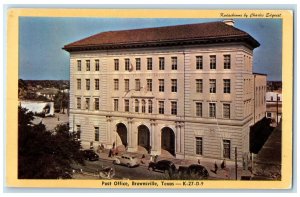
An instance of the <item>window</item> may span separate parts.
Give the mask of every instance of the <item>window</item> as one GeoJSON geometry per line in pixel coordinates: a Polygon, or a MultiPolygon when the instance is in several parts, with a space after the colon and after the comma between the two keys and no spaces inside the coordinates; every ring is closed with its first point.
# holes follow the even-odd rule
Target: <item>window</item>
{"type": "Polygon", "coordinates": [[[99,79],[95,79],[95,90],[99,90],[99,79]]]}
{"type": "Polygon", "coordinates": [[[90,71],[90,60],[86,60],[86,71],[90,71]]]}
{"type": "Polygon", "coordinates": [[[118,99],[114,99],[114,111],[118,111],[118,101],[119,103],[118,99]]]}
{"type": "Polygon", "coordinates": [[[216,104],[214,103],[209,103],[209,117],[215,118],[216,116],[216,104]]]}
{"type": "Polygon", "coordinates": [[[81,60],[77,60],[77,71],[81,71],[81,60]]]}
{"type": "Polygon", "coordinates": [[[202,93],[203,91],[203,80],[201,79],[196,79],[196,92],[198,93],[202,93]]]}
{"type": "Polygon", "coordinates": [[[224,93],[230,93],[231,91],[231,87],[230,89],[231,84],[230,83],[230,79],[223,79],[224,88],[222,89],[224,89],[224,93]]]}
{"type": "Polygon", "coordinates": [[[89,110],[90,106],[90,98],[86,98],[85,101],[85,109],[89,110]]]}
{"type": "Polygon", "coordinates": [[[79,97],[77,97],[77,109],[81,109],[81,98],[79,97]]]}
{"type": "Polygon", "coordinates": [[[230,117],[230,104],[223,104],[223,118],[229,119],[230,117]]]}
{"type": "Polygon", "coordinates": [[[119,90],[119,80],[118,79],[114,79],[114,89],[115,91],[119,90]]]}
{"type": "Polygon", "coordinates": [[[210,58],[210,69],[216,69],[216,56],[215,55],[211,55],[210,58]]]}
{"type": "Polygon", "coordinates": [[[100,66],[99,65],[99,59],[96,59],[95,62],[95,71],[99,71],[100,66]]]}
{"type": "Polygon", "coordinates": [[[159,79],[159,92],[164,92],[164,79],[159,79]]]}
{"type": "Polygon", "coordinates": [[[146,109],[146,104],[145,100],[142,100],[142,113],[145,113],[146,109]]]}
{"type": "Polygon", "coordinates": [[[216,79],[211,79],[209,80],[210,86],[210,93],[216,93],[216,79]]]}
{"type": "Polygon", "coordinates": [[[196,137],[196,154],[199,155],[203,155],[203,142],[202,137],[196,137]]]}
{"type": "Polygon", "coordinates": [[[152,91],[152,79],[147,79],[147,91],[152,91]]]}
{"type": "Polygon", "coordinates": [[[139,112],[139,100],[137,98],[135,101],[135,112],[139,112]]]}
{"type": "Polygon", "coordinates": [[[81,90],[81,79],[77,79],[77,90],[81,90]]]}
{"type": "Polygon", "coordinates": [[[153,104],[152,100],[148,100],[148,113],[152,113],[153,105],[153,104]]]}
{"type": "Polygon", "coordinates": [[[119,69],[119,59],[114,59],[114,63],[115,71],[118,71],[119,69]]]}
{"type": "Polygon", "coordinates": [[[177,70],[177,57],[171,57],[172,65],[172,70],[177,70]]]}
{"type": "Polygon", "coordinates": [[[271,118],[271,112],[267,112],[267,117],[270,118],[271,118]]]}
{"type": "Polygon", "coordinates": [[[171,103],[171,114],[173,115],[177,115],[177,102],[173,101],[171,103]]]}
{"type": "Polygon", "coordinates": [[[124,81],[125,87],[125,92],[128,92],[129,90],[129,79],[125,79],[124,81]]]}
{"type": "Polygon", "coordinates": [[[147,70],[152,70],[152,58],[147,58],[147,70]]]}
{"type": "Polygon", "coordinates": [[[90,90],[90,79],[86,79],[86,90],[90,90]]]}
{"type": "Polygon", "coordinates": [[[230,140],[223,140],[223,158],[231,159],[230,158],[230,140]]]}
{"type": "Polygon", "coordinates": [[[95,141],[99,141],[99,127],[95,127],[95,141]]]}
{"type": "Polygon", "coordinates": [[[94,101],[94,108],[95,110],[99,110],[99,98],[95,98],[94,101]]]}
{"type": "Polygon", "coordinates": [[[80,133],[81,135],[81,125],[76,125],[76,131],[77,139],[80,139],[81,138],[80,133]]]}
{"type": "Polygon", "coordinates": [[[141,70],[141,59],[139,58],[134,59],[136,60],[136,70],[141,70]]]}
{"type": "Polygon", "coordinates": [[[230,69],[231,65],[231,56],[229,55],[224,55],[224,69],[230,69]]]}
{"type": "Polygon", "coordinates": [[[130,70],[130,61],[127,57],[125,60],[125,70],[128,71],[130,70]]]}
{"type": "Polygon", "coordinates": [[[129,112],[129,100],[127,99],[125,100],[124,101],[124,110],[125,112],[129,112]]]}
{"type": "Polygon", "coordinates": [[[159,70],[164,70],[165,62],[165,61],[164,57],[159,57],[159,70]]]}
{"type": "Polygon", "coordinates": [[[273,101],[273,96],[271,96],[271,101],[273,101]]]}
{"type": "Polygon", "coordinates": [[[200,102],[196,102],[196,116],[201,117],[202,117],[202,103],[200,102]]]}
{"type": "Polygon", "coordinates": [[[177,92],[177,79],[171,79],[171,92],[177,92]]]}
{"type": "Polygon", "coordinates": [[[159,114],[164,114],[164,101],[159,101],[159,114]]]}
{"type": "Polygon", "coordinates": [[[135,79],[135,91],[140,91],[141,88],[140,79],[135,79]]]}
{"type": "Polygon", "coordinates": [[[203,69],[203,57],[201,56],[196,56],[196,69],[198,70],[199,69],[203,69]]]}

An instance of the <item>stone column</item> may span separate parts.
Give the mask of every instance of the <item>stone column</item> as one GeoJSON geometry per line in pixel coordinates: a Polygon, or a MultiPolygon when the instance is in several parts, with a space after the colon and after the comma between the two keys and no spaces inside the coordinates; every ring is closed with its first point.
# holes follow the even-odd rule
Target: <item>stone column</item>
{"type": "Polygon", "coordinates": [[[160,155],[159,141],[159,139],[157,137],[157,133],[156,129],[157,123],[156,124],[155,120],[150,120],[151,128],[150,132],[151,134],[150,139],[151,151],[151,155],[160,155]]]}
{"type": "Polygon", "coordinates": [[[176,158],[184,158],[183,149],[184,145],[183,130],[183,126],[184,126],[182,122],[176,122],[176,148],[175,146],[176,154],[176,158]]]}
{"type": "Polygon", "coordinates": [[[133,136],[133,132],[132,125],[133,121],[132,118],[127,118],[128,123],[127,138],[127,144],[128,142],[127,147],[128,147],[127,150],[129,152],[133,152],[137,151],[137,147],[134,147],[132,136],[133,136]]]}
{"type": "Polygon", "coordinates": [[[112,135],[111,124],[112,120],[111,116],[106,116],[107,126],[107,136],[106,143],[106,147],[110,149],[111,147],[112,149],[112,135]]]}

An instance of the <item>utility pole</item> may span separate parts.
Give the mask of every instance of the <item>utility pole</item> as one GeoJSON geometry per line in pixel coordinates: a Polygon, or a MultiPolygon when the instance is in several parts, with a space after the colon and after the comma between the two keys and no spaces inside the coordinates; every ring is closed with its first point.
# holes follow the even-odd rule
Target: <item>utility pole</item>
{"type": "Polygon", "coordinates": [[[276,118],[276,122],[278,126],[278,100],[279,98],[277,93],[276,100],[276,111],[277,109],[276,118]]]}
{"type": "Polygon", "coordinates": [[[238,180],[237,173],[237,166],[238,168],[237,161],[237,147],[235,147],[235,176],[236,180],[238,180]]]}

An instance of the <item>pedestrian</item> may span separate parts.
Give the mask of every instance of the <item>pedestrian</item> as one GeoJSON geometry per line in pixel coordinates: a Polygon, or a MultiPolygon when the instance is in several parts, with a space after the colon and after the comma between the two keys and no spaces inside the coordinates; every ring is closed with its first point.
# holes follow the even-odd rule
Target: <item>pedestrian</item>
{"type": "Polygon", "coordinates": [[[201,162],[199,158],[198,161],[199,166],[201,162]]]}
{"type": "Polygon", "coordinates": [[[150,162],[153,162],[153,157],[154,156],[150,155],[150,162]]]}
{"type": "Polygon", "coordinates": [[[224,169],[226,166],[225,160],[223,160],[221,164],[221,169],[224,169]]]}
{"type": "Polygon", "coordinates": [[[156,163],[158,159],[158,155],[155,155],[154,160],[155,164],[156,163]]]}
{"type": "Polygon", "coordinates": [[[216,175],[217,173],[218,167],[216,161],[214,167],[215,168],[214,171],[216,175]]]}
{"type": "Polygon", "coordinates": [[[109,152],[108,157],[112,157],[112,149],[110,149],[109,152]]]}

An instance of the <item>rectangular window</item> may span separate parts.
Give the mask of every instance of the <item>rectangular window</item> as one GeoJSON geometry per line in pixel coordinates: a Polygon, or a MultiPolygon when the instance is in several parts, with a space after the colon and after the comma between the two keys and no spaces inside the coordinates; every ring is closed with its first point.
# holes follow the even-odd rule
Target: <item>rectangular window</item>
{"type": "Polygon", "coordinates": [[[128,71],[130,70],[130,61],[127,57],[125,60],[125,70],[128,71]]]}
{"type": "Polygon", "coordinates": [[[216,93],[216,79],[210,79],[209,81],[210,89],[210,93],[216,93]]]}
{"type": "Polygon", "coordinates": [[[125,92],[128,92],[129,90],[129,79],[124,79],[125,88],[125,92]]]}
{"type": "Polygon", "coordinates": [[[216,117],[216,104],[214,103],[209,103],[209,117],[214,118],[216,117]]]}
{"type": "Polygon", "coordinates": [[[99,141],[99,127],[95,127],[95,141],[99,141]]]}
{"type": "Polygon", "coordinates": [[[231,56],[229,55],[224,55],[224,69],[230,69],[231,67],[231,56]]]}
{"type": "Polygon", "coordinates": [[[90,90],[90,79],[86,79],[86,90],[90,90]]]}
{"type": "Polygon", "coordinates": [[[159,92],[164,92],[164,79],[159,79],[159,92]]]}
{"type": "Polygon", "coordinates": [[[95,110],[99,110],[99,98],[95,98],[94,101],[94,106],[95,110]]]}
{"type": "Polygon", "coordinates": [[[118,79],[114,79],[114,89],[115,91],[119,90],[119,80],[118,79]]]}
{"type": "Polygon", "coordinates": [[[85,109],[89,110],[90,108],[90,98],[86,98],[85,101],[85,109]]]}
{"type": "Polygon", "coordinates": [[[177,102],[173,101],[171,103],[171,114],[173,115],[177,115],[177,102]]]}
{"type": "Polygon", "coordinates": [[[146,104],[145,100],[142,100],[142,113],[145,113],[146,111],[146,104]]]}
{"type": "Polygon", "coordinates": [[[77,71],[81,71],[81,60],[77,60],[77,71]]]}
{"type": "Polygon", "coordinates": [[[76,131],[77,139],[80,139],[81,137],[80,133],[81,135],[81,125],[76,125],[76,131]]]}
{"type": "Polygon", "coordinates": [[[171,79],[171,92],[177,92],[177,79],[171,79]]]}
{"type": "Polygon", "coordinates": [[[210,58],[210,69],[216,69],[216,56],[215,55],[211,55],[210,58]]]}
{"type": "Polygon", "coordinates": [[[196,137],[196,154],[199,155],[203,155],[203,141],[202,137],[196,137]]]}
{"type": "Polygon", "coordinates": [[[147,91],[152,91],[152,79],[147,79],[147,91]]]}
{"type": "Polygon", "coordinates": [[[230,140],[223,140],[223,158],[231,159],[230,158],[230,143],[231,145],[230,140]]]}
{"type": "Polygon", "coordinates": [[[152,100],[148,100],[148,113],[152,113],[153,105],[152,100]]]}
{"type": "Polygon", "coordinates": [[[202,117],[202,103],[200,102],[196,102],[196,116],[201,117],[202,117]]]}
{"type": "Polygon", "coordinates": [[[137,112],[138,114],[139,110],[139,100],[137,98],[135,101],[135,112],[137,112]]]}
{"type": "Polygon", "coordinates": [[[140,79],[135,79],[135,91],[140,91],[141,88],[140,79]]]}
{"type": "Polygon", "coordinates": [[[147,70],[152,70],[152,58],[147,58],[147,70]]]}
{"type": "Polygon", "coordinates": [[[159,114],[164,114],[164,101],[159,101],[159,114]]]}
{"type": "Polygon", "coordinates": [[[118,99],[114,99],[114,111],[118,111],[118,101],[119,103],[118,99]]]}
{"type": "Polygon", "coordinates": [[[114,59],[114,65],[115,71],[118,71],[119,69],[119,59],[114,59]]]}
{"type": "Polygon", "coordinates": [[[201,56],[196,56],[196,68],[197,70],[202,69],[203,69],[203,57],[201,56]]]}
{"type": "Polygon", "coordinates": [[[223,84],[224,86],[223,90],[224,88],[224,93],[230,93],[231,92],[231,88],[230,79],[223,79],[223,84]]]}
{"type": "Polygon", "coordinates": [[[141,70],[141,59],[139,58],[134,59],[136,60],[136,70],[141,70]]]}
{"type": "Polygon", "coordinates": [[[79,97],[77,97],[77,109],[81,109],[81,98],[79,97]]]}
{"type": "Polygon", "coordinates": [[[125,112],[129,112],[129,100],[127,99],[125,100],[124,101],[124,110],[125,112]]]}
{"type": "Polygon", "coordinates": [[[196,79],[196,92],[198,93],[202,93],[203,91],[203,80],[201,79],[196,79]]]}
{"type": "Polygon", "coordinates": [[[95,79],[95,90],[99,90],[99,79],[95,79]]]}
{"type": "Polygon", "coordinates": [[[95,71],[99,71],[100,68],[99,59],[96,59],[95,62],[95,71]]]}
{"type": "Polygon", "coordinates": [[[86,60],[86,71],[90,71],[90,60],[86,60]]]}
{"type": "Polygon", "coordinates": [[[159,57],[159,70],[164,70],[165,64],[165,58],[163,57],[159,57]]]}
{"type": "Polygon", "coordinates": [[[77,79],[77,90],[81,90],[81,79],[77,79]]]}
{"type": "Polygon", "coordinates": [[[172,65],[172,70],[177,70],[177,57],[171,57],[172,65]]]}
{"type": "Polygon", "coordinates": [[[230,117],[230,104],[223,104],[223,118],[229,119],[230,117]]]}

